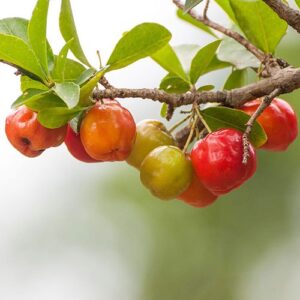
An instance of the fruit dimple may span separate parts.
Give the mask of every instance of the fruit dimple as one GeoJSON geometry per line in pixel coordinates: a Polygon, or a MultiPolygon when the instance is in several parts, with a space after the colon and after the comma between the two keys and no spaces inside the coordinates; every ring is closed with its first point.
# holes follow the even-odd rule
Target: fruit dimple
{"type": "Polygon", "coordinates": [[[21,140],[22,143],[27,146],[31,145],[31,142],[28,138],[22,137],[21,140]]]}

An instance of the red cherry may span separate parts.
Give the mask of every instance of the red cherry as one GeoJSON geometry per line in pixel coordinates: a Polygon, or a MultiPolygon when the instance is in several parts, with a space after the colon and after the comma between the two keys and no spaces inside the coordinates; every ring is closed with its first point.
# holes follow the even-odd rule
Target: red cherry
{"type": "Polygon", "coordinates": [[[207,189],[216,195],[220,195],[225,194],[241,185],[255,173],[256,167],[256,155],[255,150],[251,144],[249,148],[249,156],[247,164],[243,164],[243,150],[242,133],[234,129],[223,129],[209,134],[204,139],[197,142],[194,146],[191,153],[191,158],[194,169],[199,179],[207,189]]]}
{"type": "MultiPolygon", "coordinates": [[[[290,105],[285,101],[281,99],[275,98],[272,102],[259,117],[257,120],[262,126],[267,134],[268,140],[261,148],[266,150],[277,151],[282,151],[286,150],[291,143],[295,140],[298,134],[297,117],[294,111],[290,105]]],[[[247,114],[252,115],[256,110],[261,103],[261,99],[258,99],[248,102],[240,108],[247,114]]]]}
{"type": "Polygon", "coordinates": [[[72,128],[70,125],[68,125],[66,137],[64,142],[72,156],[79,160],[83,162],[89,163],[100,162],[90,157],[85,150],[82,144],[80,137],[80,133],[76,133],[72,128]]]}

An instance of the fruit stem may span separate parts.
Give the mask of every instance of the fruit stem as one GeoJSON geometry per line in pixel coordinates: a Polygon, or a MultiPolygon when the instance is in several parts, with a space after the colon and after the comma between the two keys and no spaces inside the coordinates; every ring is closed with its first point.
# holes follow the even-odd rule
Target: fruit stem
{"type": "Polygon", "coordinates": [[[211,129],[201,114],[201,113],[198,107],[196,105],[194,108],[199,118],[206,129],[207,129],[208,133],[211,133],[212,131],[211,129]]]}
{"type": "Polygon", "coordinates": [[[198,120],[198,116],[197,114],[194,118],[190,131],[188,138],[183,149],[183,152],[186,153],[189,145],[191,143],[194,133],[198,120]]]}
{"type": "Polygon", "coordinates": [[[192,114],[189,114],[189,115],[179,121],[172,126],[169,130],[170,134],[171,133],[186,121],[192,117],[192,114]]]}

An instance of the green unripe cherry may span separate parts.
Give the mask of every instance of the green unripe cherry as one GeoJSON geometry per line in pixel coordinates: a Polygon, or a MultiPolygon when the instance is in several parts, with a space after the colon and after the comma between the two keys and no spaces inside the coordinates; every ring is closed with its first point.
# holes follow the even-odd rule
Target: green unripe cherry
{"type": "Polygon", "coordinates": [[[185,155],[178,147],[170,146],[161,146],[150,152],[142,162],[140,170],[140,177],[143,184],[158,198],[167,200],[175,198],[185,190],[191,183],[193,175],[193,171],[191,161],[187,160],[185,155]]]}
{"type": "Polygon", "coordinates": [[[155,120],[143,120],[137,124],[137,133],[136,140],[130,155],[127,160],[128,164],[129,164],[139,169],[141,164],[146,156],[153,150],[159,146],[170,145],[177,145],[174,139],[172,136],[167,130],[163,123],[159,121],[155,120]]]}

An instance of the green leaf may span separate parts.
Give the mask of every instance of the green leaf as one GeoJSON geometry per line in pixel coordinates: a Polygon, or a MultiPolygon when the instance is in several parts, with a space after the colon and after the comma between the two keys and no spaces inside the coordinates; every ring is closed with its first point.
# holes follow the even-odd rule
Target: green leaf
{"type": "Polygon", "coordinates": [[[71,109],[60,107],[55,107],[57,108],[52,108],[41,110],[38,114],[38,119],[41,124],[46,127],[52,129],[61,127],[67,124],[68,122],[69,121],[75,117],[81,112],[87,109],[86,107],[84,108],[75,108],[71,109]]]}
{"type": "Polygon", "coordinates": [[[157,62],[159,65],[169,72],[176,75],[185,81],[189,81],[185,72],[184,71],[180,61],[179,60],[175,52],[172,47],[168,44],[162,48],[151,56],[153,60],[157,62]]]}
{"type": "Polygon", "coordinates": [[[215,54],[212,59],[206,70],[205,74],[206,74],[210,72],[222,69],[227,68],[232,66],[233,65],[229,63],[224,61],[219,60],[216,54],[215,54]]]}
{"type": "Polygon", "coordinates": [[[287,23],[280,18],[272,9],[261,0],[253,1],[234,0],[230,0],[231,6],[233,10],[239,26],[250,41],[262,50],[267,53],[273,53],[277,46],[280,41],[285,34],[287,29],[287,23]]]}
{"type": "Polygon", "coordinates": [[[81,74],[77,79],[75,83],[79,85],[81,85],[85,83],[89,80],[94,76],[96,72],[95,70],[90,68],[91,69],[88,69],[82,72],[81,74]]]}
{"type": "Polygon", "coordinates": [[[177,76],[172,74],[167,74],[162,80],[160,84],[160,89],[165,91],[169,93],[184,93],[190,90],[190,85],[186,82],[177,76]]]}
{"type": "Polygon", "coordinates": [[[80,86],[72,82],[65,82],[63,83],[56,83],[54,87],[53,86],[53,91],[63,100],[70,109],[75,107],[78,104],[80,96],[80,86]]]}
{"type": "Polygon", "coordinates": [[[27,76],[23,75],[21,77],[21,88],[22,92],[24,92],[30,89],[44,90],[45,91],[49,90],[49,88],[42,83],[42,82],[34,80],[27,76]]]}
{"type": "Polygon", "coordinates": [[[174,51],[175,51],[181,63],[186,74],[189,74],[192,60],[201,47],[199,45],[191,44],[183,44],[174,47],[174,51]]]}
{"type": "Polygon", "coordinates": [[[28,20],[21,18],[7,18],[0,20],[0,33],[2,34],[14,36],[18,37],[27,43],[28,43],[27,31],[28,25],[28,20]]]}
{"type": "Polygon", "coordinates": [[[46,35],[47,27],[47,20],[49,4],[49,0],[38,0],[34,10],[30,21],[28,27],[28,36],[30,44],[42,67],[47,75],[49,74],[48,64],[47,43],[46,35]]]}
{"type": "Polygon", "coordinates": [[[223,89],[226,90],[232,90],[232,89],[241,87],[245,85],[247,78],[247,70],[245,69],[243,70],[235,70],[231,73],[226,81],[223,89]]]}
{"type": "Polygon", "coordinates": [[[300,0],[295,0],[296,3],[299,8],[300,8],[300,0]]]}
{"type": "Polygon", "coordinates": [[[205,74],[221,42],[221,40],[217,40],[207,45],[201,49],[200,49],[196,55],[193,59],[191,65],[190,75],[191,81],[194,85],[196,83],[201,75],[205,74]]]}
{"type": "Polygon", "coordinates": [[[33,88],[26,91],[20,96],[15,100],[11,106],[12,108],[16,108],[27,103],[25,102],[29,100],[29,99],[33,99],[33,100],[41,98],[44,95],[49,93],[49,89],[48,91],[36,89],[33,88]]]}
{"type": "Polygon", "coordinates": [[[177,10],[177,15],[181,20],[185,21],[198,28],[214,37],[217,37],[211,29],[207,26],[200,22],[196,20],[188,14],[186,14],[180,9],[177,10]]]}
{"type": "Polygon", "coordinates": [[[259,61],[253,54],[248,51],[241,45],[232,39],[228,37],[224,37],[217,54],[218,58],[222,61],[228,62],[230,63],[238,69],[244,69],[250,67],[257,68],[261,65],[259,61]]]}
{"type": "Polygon", "coordinates": [[[171,34],[166,28],[161,25],[154,23],[145,23],[138,25],[128,32],[120,39],[112,53],[107,63],[109,67],[108,71],[110,71],[126,67],[126,66],[131,64],[140,59],[144,58],[153,54],[163,47],[169,42],[171,38],[171,34]]]}
{"type": "Polygon", "coordinates": [[[34,53],[28,45],[21,39],[17,37],[8,35],[0,34],[0,60],[3,60],[21,68],[22,69],[27,71],[35,75],[40,78],[45,82],[47,82],[47,77],[34,53]]]}
{"type": "MultiPolygon", "coordinates": [[[[211,107],[202,111],[201,114],[205,120],[211,130],[216,131],[223,128],[234,128],[243,132],[247,129],[245,124],[249,121],[250,116],[240,110],[223,107],[211,107]]],[[[261,146],[267,141],[267,137],[265,131],[258,122],[255,122],[250,135],[250,140],[253,145],[257,148],[261,146]]]]}
{"type": "Polygon", "coordinates": [[[215,0],[216,2],[225,12],[234,23],[237,24],[237,20],[236,19],[233,11],[231,7],[230,2],[229,0],[215,0]]]}
{"type": "Polygon", "coordinates": [[[202,2],[204,0],[186,0],[184,8],[184,11],[187,12],[191,10],[193,8],[202,2]]]}
{"type": "Polygon", "coordinates": [[[163,103],[161,109],[160,114],[162,118],[166,118],[168,109],[168,105],[165,103],[163,103]]]}
{"type": "Polygon", "coordinates": [[[206,91],[210,91],[214,89],[216,87],[213,85],[205,85],[200,87],[196,90],[199,92],[206,91]]]}
{"type": "Polygon", "coordinates": [[[70,47],[70,49],[77,59],[87,66],[91,67],[91,66],[86,57],[81,46],[77,32],[73,15],[72,9],[71,7],[70,0],[62,0],[61,7],[59,22],[60,24],[60,30],[63,37],[66,43],[67,42],[74,38],[74,41],[70,47]]]}

